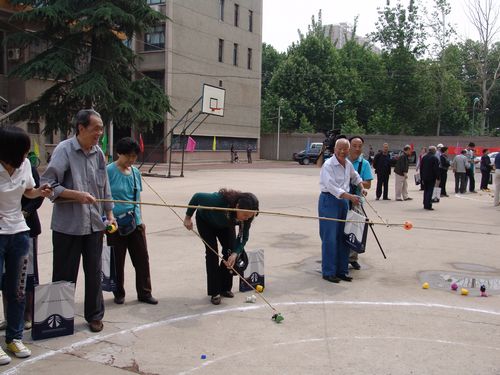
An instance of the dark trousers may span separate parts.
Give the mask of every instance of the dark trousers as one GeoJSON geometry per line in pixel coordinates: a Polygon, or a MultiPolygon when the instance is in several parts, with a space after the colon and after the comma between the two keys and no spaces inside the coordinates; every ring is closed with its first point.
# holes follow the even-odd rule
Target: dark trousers
{"type": "Polygon", "coordinates": [[[432,208],[432,200],[433,190],[435,186],[436,180],[424,180],[424,185],[423,202],[423,206],[427,209],[432,208]]]}
{"type": "Polygon", "coordinates": [[[377,174],[376,198],[380,198],[383,193],[383,199],[387,199],[388,197],[388,192],[389,174],[377,174]]]}
{"type": "Polygon", "coordinates": [[[466,174],[469,186],[469,191],[471,192],[475,191],[475,183],[474,168],[470,167],[472,168],[470,168],[466,170],[466,174]]]}
{"type": "Polygon", "coordinates": [[[447,175],[448,171],[444,169],[440,169],[440,180],[441,196],[446,196],[447,194],[446,189],[447,175]]]}
{"type": "Polygon", "coordinates": [[[152,292],[149,261],[145,231],[145,225],[141,224],[130,234],[126,236],[122,236],[117,232],[107,235],[108,241],[108,245],[113,247],[115,257],[116,277],[117,290],[114,292],[114,296],[120,298],[125,297],[124,280],[124,271],[126,255],[128,249],[131,261],[135,270],[136,277],[135,280],[137,296],[140,299],[151,297],[152,292]]]}
{"type": "Polygon", "coordinates": [[[83,267],[85,279],[84,316],[87,322],[95,320],[102,320],[104,313],[104,306],[101,283],[102,260],[101,262],[103,233],[98,231],[88,235],[70,235],[54,231],[52,237],[53,243],[53,269],[52,282],[64,280],[76,283],[79,269],[80,259],[83,258],[83,267]]]}
{"type": "Polygon", "coordinates": [[[466,184],[467,186],[466,177],[466,173],[460,172],[455,172],[455,193],[459,193],[464,194],[466,190],[466,184]]]}
{"type": "Polygon", "coordinates": [[[487,189],[489,181],[490,173],[489,171],[485,171],[481,170],[481,182],[480,189],[487,189]]]}
{"type": "MultiPolygon", "coordinates": [[[[219,262],[219,257],[205,244],[206,256],[207,288],[207,293],[210,297],[218,295],[223,292],[232,290],[233,276],[229,269],[224,265],[222,261],[219,262]]],[[[236,237],[234,226],[223,228],[217,228],[196,216],[196,221],[198,232],[205,242],[214,250],[218,253],[218,246],[217,241],[218,239],[222,247],[223,258],[226,259],[229,257],[229,250],[233,248],[235,243],[236,237]]]]}
{"type": "MultiPolygon", "coordinates": [[[[349,249],[345,243],[344,234],[345,223],[341,221],[335,221],[319,220],[320,237],[322,242],[322,276],[348,276],[349,249]]],[[[346,218],[349,207],[346,199],[338,199],[329,193],[321,192],[318,203],[318,216],[323,217],[342,219],[346,218]]]]}

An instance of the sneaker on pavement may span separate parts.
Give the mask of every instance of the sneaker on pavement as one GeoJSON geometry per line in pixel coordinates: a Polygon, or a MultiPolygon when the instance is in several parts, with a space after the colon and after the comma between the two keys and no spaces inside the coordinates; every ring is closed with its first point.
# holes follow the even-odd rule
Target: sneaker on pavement
{"type": "Polygon", "coordinates": [[[30,330],[32,327],[32,321],[29,320],[25,320],[24,325],[24,329],[26,330],[30,330]]]}
{"type": "Polygon", "coordinates": [[[6,354],[2,348],[0,348],[0,365],[5,365],[10,363],[11,362],[11,358],[6,354]]]}
{"type": "Polygon", "coordinates": [[[25,358],[30,356],[31,355],[31,351],[25,346],[21,340],[15,339],[12,342],[7,344],[7,350],[11,352],[18,358],[25,358]]]}

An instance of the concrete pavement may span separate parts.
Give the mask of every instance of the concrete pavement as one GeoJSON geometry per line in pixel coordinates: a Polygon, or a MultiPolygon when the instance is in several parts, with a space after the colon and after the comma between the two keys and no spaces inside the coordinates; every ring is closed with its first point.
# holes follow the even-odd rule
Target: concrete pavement
{"type": "MultiPolygon", "coordinates": [[[[233,299],[224,298],[221,305],[213,306],[206,295],[203,245],[168,208],[143,206],[143,214],[147,229],[154,297],[161,301],[156,307],[136,302],[134,272],[129,260],[126,264],[126,303],[115,306],[111,293],[105,293],[106,313],[101,334],[89,333],[83,318],[83,274],[81,270],[76,293],[76,323],[74,335],[31,343],[30,333],[26,331],[26,341],[34,353],[28,360],[13,359],[11,364],[0,369],[12,374],[123,374],[127,372],[143,374],[212,374],[231,371],[243,374],[361,374],[496,374],[500,373],[500,306],[499,209],[492,206],[492,197],[485,193],[443,198],[431,213],[422,209],[421,194],[410,179],[410,202],[374,201],[374,187],[367,198],[380,215],[393,224],[411,220],[416,228],[410,231],[379,225],[375,229],[387,255],[384,260],[370,232],[367,252],[360,256],[361,271],[352,271],[353,283],[332,284],[322,280],[318,272],[321,251],[317,220],[260,215],[253,224],[247,249],[265,249],[266,298],[286,319],[281,325],[271,322],[273,311],[259,299],[255,305],[244,302],[249,293],[236,293],[233,299]],[[466,298],[449,290],[447,285],[452,279],[470,287],[472,278],[477,281],[466,298]],[[478,282],[488,280],[490,298],[478,297],[478,282]],[[420,287],[425,280],[432,285],[427,291],[420,287]]],[[[146,178],[168,203],[186,204],[193,193],[200,191],[212,192],[224,187],[254,192],[260,200],[262,210],[308,215],[317,215],[318,179],[319,169],[294,163],[257,163],[251,165],[193,166],[186,168],[185,178],[146,178]]],[[[41,283],[49,283],[51,275],[51,238],[50,225],[51,205],[47,200],[39,211],[44,226],[40,240],[39,268],[41,283]]],[[[154,193],[144,185],[143,201],[160,202],[154,193]]],[[[390,179],[390,197],[394,199],[394,180],[390,179]]],[[[373,220],[379,220],[371,209],[366,211],[373,220]]],[[[176,210],[182,218],[185,210],[176,210]]],[[[450,180],[448,191],[453,191],[450,180]]]]}

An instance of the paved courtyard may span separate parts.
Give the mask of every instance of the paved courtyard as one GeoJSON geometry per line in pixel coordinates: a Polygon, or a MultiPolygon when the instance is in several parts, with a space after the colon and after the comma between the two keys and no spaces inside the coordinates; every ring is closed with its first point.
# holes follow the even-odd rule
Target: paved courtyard
{"type": "MultiPolygon", "coordinates": [[[[392,223],[413,222],[414,230],[377,225],[375,229],[388,259],[383,258],[371,233],[368,238],[368,250],[360,257],[361,271],[351,270],[353,283],[328,284],[320,276],[320,243],[317,220],[261,215],[253,223],[247,250],[264,249],[266,286],[264,295],[285,320],[280,325],[271,321],[273,311],[259,299],[256,304],[244,303],[249,293],[236,293],[233,299],[224,298],[220,306],[211,305],[207,296],[203,245],[167,207],[142,206],[146,225],[154,295],[161,302],[156,306],[138,303],[135,295],[134,272],[129,259],[126,264],[126,303],[115,306],[111,292],[105,294],[104,330],[98,334],[89,333],[83,317],[83,274],[81,270],[76,292],[75,335],[33,342],[27,330],[26,341],[34,353],[28,360],[13,359],[11,365],[1,368],[8,374],[124,374],[128,372],[142,374],[332,374],[500,374],[500,210],[493,207],[491,194],[481,193],[443,198],[433,212],[422,210],[421,193],[410,181],[411,202],[375,201],[373,186],[367,199],[381,217],[392,223]],[[464,297],[448,288],[452,280],[469,289],[470,294],[464,297]],[[489,298],[478,297],[481,282],[488,286],[489,298]],[[421,289],[424,281],[431,285],[427,290],[421,289]]],[[[147,178],[147,182],[169,203],[186,204],[194,192],[210,192],[226,187],[254,192],[260,200],[262,210],[305,215],[317,215],[318,179],[319,169],[287,162],[260,162],[250,165],[199,165],[186,167],[184,178],[147,178]]],[[[39,211],[44,226],[40,241],[39,267],[41,283],[50,282],[52,261],[50,224],[51,204],[47,200],[39,211]]],[[[145,185],[142,201],[159,203],[160,199],[145,185]]],[[[373,210],[367,207],[369,218],[379,221],[373,210]]],[[[394,198],[393,175],[390,181],[390,197],[394,198]]],[[[184,217],[184,210],[178,209],[179,216],[184,217]]],[[[450,180],[448,191],[453,191],[450,180]]]]}

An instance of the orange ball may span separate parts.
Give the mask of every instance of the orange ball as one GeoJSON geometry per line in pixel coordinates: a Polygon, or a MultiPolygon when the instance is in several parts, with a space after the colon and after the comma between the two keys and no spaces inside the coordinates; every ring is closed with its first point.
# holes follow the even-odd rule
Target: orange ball
{"type": "Polygon", "coordinates": [[[404,224],[404,229],[407,230],[411,230],[413,228],[413,224],[409,221],[405,221],[404,224]]]}

